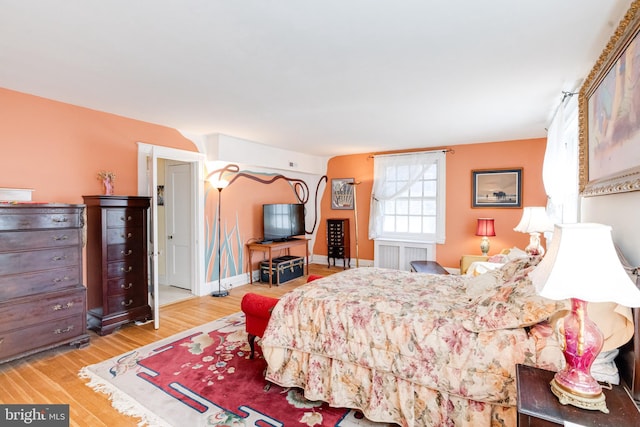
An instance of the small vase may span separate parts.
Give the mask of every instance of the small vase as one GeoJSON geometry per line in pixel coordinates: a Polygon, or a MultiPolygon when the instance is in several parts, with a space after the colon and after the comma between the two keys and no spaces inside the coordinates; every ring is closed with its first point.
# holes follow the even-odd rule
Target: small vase
{"type": "Polygon", "coordinates": [[[110,178],[106,178],[102,180],[105,188],[105,195],[113,195],[114,185],[111,179],[110,178]]]}

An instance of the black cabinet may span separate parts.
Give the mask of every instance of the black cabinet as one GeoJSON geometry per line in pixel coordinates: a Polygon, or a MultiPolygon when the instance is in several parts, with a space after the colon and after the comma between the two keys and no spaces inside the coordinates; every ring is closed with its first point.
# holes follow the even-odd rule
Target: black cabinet
{"type": "Polygon", "coordinates": [[[333,263],[335,266],[335,259],[343,259],[343,267],[346,269],[350,264],[350,236],[349,219],[344,219],[327,219],[327,226],[328,266],[331,267],[331,259],[333,258],[333,263]]]}

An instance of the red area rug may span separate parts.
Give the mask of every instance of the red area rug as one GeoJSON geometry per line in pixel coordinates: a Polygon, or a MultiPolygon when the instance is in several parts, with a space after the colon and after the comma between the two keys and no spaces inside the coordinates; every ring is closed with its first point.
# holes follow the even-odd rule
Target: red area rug
{"type": "Polygon", "coordinates": [[[359,412],[341,408],[331,408],[326,403],[307,401],[298,389],[285,389],[264,380],[265,361],[256,345],[256,358],[250,359],[243,313],[237,313],[100,363],[83,368],[78,375],[89,380],[87,386],[109,395],[115,408],[123,413],[141,418],[144,424],[167,426],[339,426],[381,426],[363,418],[359,412]]]}

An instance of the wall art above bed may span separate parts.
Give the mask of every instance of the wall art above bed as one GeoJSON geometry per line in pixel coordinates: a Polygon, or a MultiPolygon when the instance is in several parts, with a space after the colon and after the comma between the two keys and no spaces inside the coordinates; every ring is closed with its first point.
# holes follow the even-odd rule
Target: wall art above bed
{"type": "Polygon", "coordinates": [[[638,35],[640,31],[640,2],[635,0],[613,35],[579,91],[580,189],[582,196],[595,196],[640,190],[640,39],[638,35]]]}

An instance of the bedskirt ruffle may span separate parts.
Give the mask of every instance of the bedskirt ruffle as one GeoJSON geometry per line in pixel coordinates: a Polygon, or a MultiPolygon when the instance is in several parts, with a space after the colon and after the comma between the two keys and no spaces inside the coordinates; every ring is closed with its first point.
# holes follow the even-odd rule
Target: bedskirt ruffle
{"type": "Polygon", "coordinates": [[[270,381],[284,387],[296,387],[302,389],[307,399],[324,401],[335,407],[358,409],[371,421],[397,424],[408,427],[429,426],[458,426],[463,427],[490,426],[495,427],[516,426],[516,408],[512,406],[503,406],[470,400],[426,387],[384,372],[371,370],[355,364],[295,350],[271,347],[263,348],[264,357],[268,362],[266,378],[270,381]]]}

